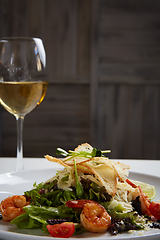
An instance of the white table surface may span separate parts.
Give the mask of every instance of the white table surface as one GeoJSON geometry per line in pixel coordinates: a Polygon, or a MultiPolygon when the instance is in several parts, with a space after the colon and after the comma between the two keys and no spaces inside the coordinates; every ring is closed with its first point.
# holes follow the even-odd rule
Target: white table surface
{"type": "MultiPolygon", "coordinates": [[[[124,163],[130,165],[130,170],[134,172],[147,174],[156,176],[160,177],[160,160],[140,160],[122,159],[124,160],[119,159],[115,159],[115,161],[119,161],[124,163]]],[[[25,170],[39,169],[50,168],[59,168],[60,166],[61,165],[51,162],[50,162],[44,158],[24,158],[24,162],[25,170]]],[[[0,158],[0,174],[9,172],[13,172],[15,169],[16,162],[16,158],[0,158]]]]}

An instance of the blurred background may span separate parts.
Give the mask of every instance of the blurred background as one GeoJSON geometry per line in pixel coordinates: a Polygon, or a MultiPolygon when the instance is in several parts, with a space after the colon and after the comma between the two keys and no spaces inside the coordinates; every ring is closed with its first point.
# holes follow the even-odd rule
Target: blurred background
{"type": "MultiPolygon", "coordinates": [[[[0,0],[0,37],[20,36],[42,38],[47,53],[48,75],[49,85],[45,99],[40,105],[25,117],[24,124],[24,157],[42,157],[46,154],[55,155],[56,147],[61,147],[67,150],[73,149],[79,144],[87,142],[98,148],[111,150],[110,158],[151,159],[160,159],[160,30],[160,0],[154,0],[27,0],[0,0]]],[[[0,157],[15,157],[17,136],[16,129],[16,122],[13,116],[0,105],[0,157]]]]}

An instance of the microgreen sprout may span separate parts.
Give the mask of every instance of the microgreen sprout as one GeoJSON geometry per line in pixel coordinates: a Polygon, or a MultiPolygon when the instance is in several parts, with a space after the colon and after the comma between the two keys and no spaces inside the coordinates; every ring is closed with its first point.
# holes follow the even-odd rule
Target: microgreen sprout
{"type": "Polygon", "coordinates": [[[83,189],[82,185],[79,181],[77,171],[76,162],[74,158],[74,166],[75,170],[76,184],[76,193],[79,198],[83,195],[84,192],[83,189]]]}
{"type": "Polygon", "coordinates": [[[78,157],[90,158],[97,157],[103,157],[104,155],[104,153],[109,153],[112,151],[108,150],[103,150],[103,151],[99,149],[94,148],[93,147],[92,152],[82,151],[76,151],[78,152],[70,150],[68,152],[64,150],[61,148],[57,148],[56,153],[57,155],[61,155],[69,158],[65,159],[68,160],[71,158],[78,157]]]}
{"type": "Polygon", "coordinates": [[[62,148],[58,148],[57,147],[56,152],[57,155],[68,156],[69,153],[63,149],[62,148]]]}

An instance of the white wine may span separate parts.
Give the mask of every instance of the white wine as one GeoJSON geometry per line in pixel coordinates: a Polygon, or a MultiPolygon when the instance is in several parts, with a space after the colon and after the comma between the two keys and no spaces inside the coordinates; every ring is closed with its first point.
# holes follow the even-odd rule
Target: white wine
{"type": "Polygon", "coordinates": [[[24,116],[28,113],[32,111],[35,107],[41,103],[45,96],[47,89],[48,84],[47,82],[39,81],[17,82],[13,82],[8,81],[4,82],[0,82],[0,101],[2,105],[7,111],[16,116],[24,116]]]}

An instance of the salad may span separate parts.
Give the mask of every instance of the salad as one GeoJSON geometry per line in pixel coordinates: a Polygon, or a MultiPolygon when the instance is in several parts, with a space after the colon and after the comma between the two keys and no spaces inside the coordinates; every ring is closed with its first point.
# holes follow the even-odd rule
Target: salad
{"type": "Polygon", "coordinates": [[[74,151],[66,151],[60,148],[57,149],[57,154],[64,158],[58,158],[48,155],[44,156],[47,160],[58,163],[64,167],[62,170],[57,170],[56,175],[44,182],[38,183],[34,183],[32,189],[27,191],[21,196],[18,195],[9,197],[0,203],[0,210],[3,221],[7,221],[11,224],[15,224],[18,228],[27,229],[39,228],[44,232],[49,232],[54,237],[68,238],[74,234],[81,234],[85,232],[103,233],[107,231],[113,236],[126,231],[132,231],[149,228],[160,228],[160,203],[152,201],[142,189],[141,183],[129,179],[129,166],[125,164],[115,161],[109,159],[105,154],[111,152],[98,150],[87,143],[79,145],[74,151]]]}

